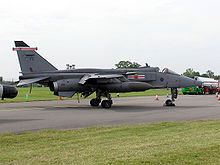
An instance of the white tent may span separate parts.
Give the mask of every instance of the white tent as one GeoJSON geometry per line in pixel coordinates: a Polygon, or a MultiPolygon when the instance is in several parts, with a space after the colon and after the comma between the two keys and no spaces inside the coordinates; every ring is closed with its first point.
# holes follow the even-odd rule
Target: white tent
{"type": "Polygon", "coordinates": [[[208,86],[219,87],[219,81],[218,80],[214,80],[213,78],[198,77],[197,76],[197,80],[198,80],[203,82],[203,86],[208,86]]]}

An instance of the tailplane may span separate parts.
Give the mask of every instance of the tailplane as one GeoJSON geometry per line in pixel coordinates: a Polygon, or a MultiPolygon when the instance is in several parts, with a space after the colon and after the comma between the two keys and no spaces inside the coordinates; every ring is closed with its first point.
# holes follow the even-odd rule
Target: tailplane
{"type": "Polygon", "coordinates": [[[48,71],[54,71],[58,69],[56,68],[40,55],[36,52],[37,48],[32,48],[27,45],[27,44],[22,41],[15,41],[15,48],[12,49],[17,51],[17,53],[18,57],[22,74],[35,73],[43,72],[48,71]]]}

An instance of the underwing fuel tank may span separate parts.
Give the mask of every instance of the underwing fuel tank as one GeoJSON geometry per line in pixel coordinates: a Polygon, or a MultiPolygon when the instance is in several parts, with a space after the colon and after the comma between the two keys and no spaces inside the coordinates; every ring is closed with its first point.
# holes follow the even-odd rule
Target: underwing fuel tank
{"type": "Polygon", "coordinates": [[[141,91],[145,91],[154,87],[148,83],[144,82],[122,82],[124,83],[116,84],[110,84],[101,86],[99,87],[107,89],[110,92],[132,92],[141,91]]]}
{"type": "Polygon", "coordinates": [[[1,85],[0,83],[0,99],[1,97],[3,101],[4,98],[15,98],[17,96],[18,92],[16,88],[12,86],[8,85],[1,85]]]}
{"type": "MultiPolygon", "coordinates": [[[[97,88],[111,92],[127,92],[144,91],[154,87],[148,83],[144,82],[122,82],[122,83],[98,84],[91,84],[92,87],[97,88]]],[[[56,82],[53,83],[53,87],[52,92],[53,90],[56,96],[58,92],[65,92],[70,91],[81,92],[85,90],[89,90],[89,88],[78,83],[79,81],[80,80],[70,79],[66,79],[64,80],[60,80],[56,82]]]]}

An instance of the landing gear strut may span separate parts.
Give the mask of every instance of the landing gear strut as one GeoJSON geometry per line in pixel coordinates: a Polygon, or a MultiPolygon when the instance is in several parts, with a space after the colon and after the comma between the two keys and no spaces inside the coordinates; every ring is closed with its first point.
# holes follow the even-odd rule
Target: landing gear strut
{"type": "Polygon", "coordinates": [[[109,92],[105,91],[104,92],[100,90],[97,90],[96,93],[96,98],[91,100],[90,102],[91,106],[99,106],[100,102],[102,107],[107,109],[111,108],[111,107],[113,103],[110,95],[109,92]],[[103,100],[101,103],[101,96],[103,96],[107,98],[107,100],[103,100]]]}
{"type": "Polygon", "coordinates": [[[171,88],[171,99],[166,100],[166,102],[165,102],[165,106],[175,106],[174,101],[175,101],[175,99],[177,99],[177,96],[178,96],[178,91],[177,88],[171,88]],[[171,100],[172,99],[172,100],[171,100]]]}

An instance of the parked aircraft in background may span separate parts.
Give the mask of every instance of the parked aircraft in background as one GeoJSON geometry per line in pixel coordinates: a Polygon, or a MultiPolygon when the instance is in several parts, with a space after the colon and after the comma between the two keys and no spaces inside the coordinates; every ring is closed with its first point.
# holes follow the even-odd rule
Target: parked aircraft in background
{"type": "Polygon", "coordinates": [[[3,101],[5,97],[6,98],[15,98],[17,96],[18,92],[16,88],[12,86],[8,85],[4,85],[0,84],[0,97],[3,101]]]}
{"type": "Polygon", "coordinates": [[[96,92],[96,97],[90,101],[91,106],[99,106],[100,102],[103,108],[110,108],[113,102],[109,93],[131,92],[138,91],[144,91],[149,89],[166,88],[171,88],[172,100],[167,100],[165,105],[174,105],[172,101],[174,101],[177,97],[177,88],[183,87],[194,86],[200,86],[201,82],[195,80],[178,74],[166,68],[160,73],[158,67],[151,67],[147,66],[134,69],[82,69],[62,70],[58,70],[51,64],[36,52],[37,48],[32,48],[22,41],[15,41],[15,46],[16,46],[13,50],[17,51],[18,57],[20,64],[22,76],[19,77],[19,82],[17,86],[20,86],[28,84],[37,83],[49,86],[51,91],[56,95],[64,97],[72,97],[76,93],[81,93],[85,98],[89,96],[93,93],[96,92]],[[106,97],[108,100],[101,100],[102,97],[106,97]]]}

